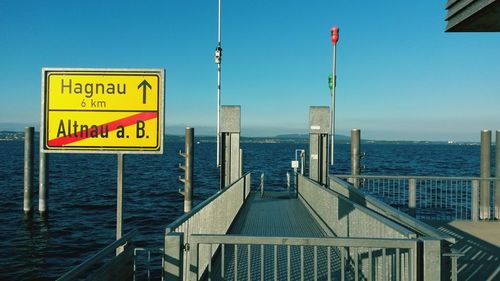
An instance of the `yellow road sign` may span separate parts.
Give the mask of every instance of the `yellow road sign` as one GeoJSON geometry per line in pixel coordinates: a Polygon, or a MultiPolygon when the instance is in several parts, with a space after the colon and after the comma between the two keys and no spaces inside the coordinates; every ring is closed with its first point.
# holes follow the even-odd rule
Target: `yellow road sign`
{"type": "Polygon", "coordinates": [[[45,152],[69,152],[106,153],[163,153],[164,87],[164,69],[66,69],[42,68],[42,115],[40,135],[41,150],[45,152]]]}

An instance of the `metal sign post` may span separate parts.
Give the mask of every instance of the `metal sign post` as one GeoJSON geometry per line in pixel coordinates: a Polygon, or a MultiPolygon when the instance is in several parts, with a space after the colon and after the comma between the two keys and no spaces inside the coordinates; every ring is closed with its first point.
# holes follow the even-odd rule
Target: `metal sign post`
{"type": "Polygon", "coordinates": [[[339,28],[335,26],[331,30],[331,40],[333,44],[333,53],[332,74],[330,86],[331,94],[330,122],[331,145],[330,154],[330,165],[334,165],[334,146],[335,124],[335,98],[336,76],[336,45],[339,39],[339,28]]]}
{"type": "MultiPolygon", "coordinates": [[[[123,225],[123,172],[124,156],[122,153],[118,153],[117,156],[117,207],[116,236],[116,240],[118,240],[122,237],[123,231],[122,227],[123,225]]],[[[119,255],[123,250],[123,246],[116,248],[116,255],[119,255]]]]}

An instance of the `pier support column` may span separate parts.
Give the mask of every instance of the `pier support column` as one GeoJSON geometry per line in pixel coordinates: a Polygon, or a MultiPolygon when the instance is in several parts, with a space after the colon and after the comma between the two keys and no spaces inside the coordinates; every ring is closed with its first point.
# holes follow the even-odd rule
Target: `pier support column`
{"type": "Polygon", "coordinates": [[[409,179],[408,184],[409,188],[408,193],[408,202],[409,212],[410,216],[415,217],[416,217],[416,179],[409,179]]]}
{"type": "Polygon", "coordinates": [[[26,127],[24,131],[24,192],[23,209],[26,216],[32,212],[33,202],[33,189],[34,151],[34,127],[26,127]]]}
{"type": "Polygon", "coordinates": [[[421,239],[423,246],[423,280],[441,280],[441,241],[437,239],[426,237],[419,238],[421,239]]]}
{"type": "MultiPolygon", "coordinates": [[[[480,168],[480,178],[490,178],[490,160],[491,138],[491,131],[487,130],[483,130],[481,133],[481,145],[480,168]]],[[[490,218],[490,184],[489,180],[481,180],[480,185],[480,219],[486,220],[490,218]]]]}
{"type": "Polygon", "coordinates": [[[220,119],[221,119],[220,126],[220,136],[222,149],[221,150],[221,181],[220,185],[222,189],[228,186],[240,178],[242,172],[240,170],[240,143],[241,121],[241,107],[239,106],[221,106],[220,119]]]}
{"type": "Polygon", "coordinates": [[[494,209],[495,207],[495,219],[500,220],[500,130],[497,130],[496,133],[495,160],[495,176],[497,179],[495,183],[495,204],[494,209]]]}
{"type": "Polygon", "coordinates": [[[179,191],[184,197],[184,212],[186,213],[190,212],[192,208],[193,187],[192,185],[193,181],[194,155],[194,145],[193,147],[194,140],[194,128],[187,127],[185,130],[185,152],[179,154],[185,158],[185,165],[179,165],[179,167],[185,171],[185,175],[184,179],[179,178],[184,184],[184,191],[179,191]]]}
{"type": "Polygon", "coordinates": [[[323,106],[311,106],[309,114],[309,143],[310,147],[309,178],[323,185],[327,185],[328,181],[329,168],[328,161],[328,142],[329,120],[329,107],[323,106]]]}
{"type": "Polygon", "coordinates": [[[351,132],[351,173],[353,177],[352,182],[355,187],[359,187],[359,178],[355,177],[360,175],[360,130],[358,129],[352,129],[351,132]]]}
{"type": "Polygon", "coordinates": [[[39,155],[39,203],[38,207],[40,215],[43,216],[47,215],[48,209],[48,187],[49,189],[48,180],[48,157],[49,157],[47,153],[40,152],[39,155]]]}

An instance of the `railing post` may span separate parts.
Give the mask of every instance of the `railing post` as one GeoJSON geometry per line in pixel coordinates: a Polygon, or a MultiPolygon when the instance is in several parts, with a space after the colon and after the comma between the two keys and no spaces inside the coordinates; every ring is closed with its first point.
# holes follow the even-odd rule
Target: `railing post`
{"type": "Polygon", "coordinates": [[[471,191],[471,220],[476,222],[479,218],[479,181],[477,180],[472,180],[471,191]]]}
{"type": "Polygon", "coordinates": [[[408,201],[409,213],[412,217],[416,217],[416,179],[409,179],[408,184],[409,188],[408,193],[408,201]]]}
{"type": "Polygon", "coordinates": [[[245,173],[243,173],[243,149],[240,148],[239,151],[239,177],[243,177],[241,176],[245,173]]]}
{"type": "Polygon", "coordinates": [[[451,280],[453,281],[457,281],[458,279],[458,258],[457,256],[453,256],[451,261],[452,263],[451,276],[451,280]]]}
{"type": "Polygon", "coordinates": [[[39,154],[39,207],[39,212],[41,216],[45,216],[47,214],[48,208],[48,187],[49,189],[48,182],[48,154],[41,152],[39,154]]]}
{"type": "Polygon", "coordinates": [[[287,171],[286,175],[287,179],[287,190],[289,194],[290,192],[290,186],[291,182],[290,173],[287,171]]]}
{"type": "Polygon", "coordinates": [[[305,152],[303,149],[300,154],[300,157],[301,161],[300,159],[301,165],[300,163],[301,167],[301,175],[304,175],[304,171],[305,159],[305,152]]]}
{"type": "Polygon", "coordinates": [[[163,279],[167,281],[174,280],[183,280],[183,274],[184,246],[184,242],[183,233],[172,232],[170,233],[166,233],[165,238],[164,252],[163,279]]]}
{"type": "Polygon", "coordinates": [[[32,212],[33,200],[33,176],[34,148],[34,127],[26,127],[24,131],[24,192],[23,209],[26,216],[32,212]]]}
{"type": "Polygon", "coordinates": [[[458,258],[464,256],[464,254],[460,252],[453,250],[451,252],[443,254],[443,256],[449,259],[449,263],[448,263],[451,267],[447,273],[446,271],[446,275],[443,274],[446,279],[445,280],[457,281],[458,279],[458,258]]]}
{"type": "Polygon", "coordinates": [[[359,187],[359,178],[356,177],[359,176],[360,172],[360,130],[358,129],[352,129],[351,132],[351,173],[353,177],[353,184],[355,187],[359,187]]]}
{"type": "Polygon", "coordinates": [[[423,244],[423,265],[422,263],[423,280],[441,280],[441,242],[440,240],[428,237],[422,237],[421,240],[423,244]]]}
{"type": "Polygon", "coordinates": [[[263,197],[264,193],[264,173],[261,173],[260,182],[260,189],[261,197],[263,197]]]}
{"type": "Polygon", "coordinates": [[[495,176],[497,179],[495,183],[495,203],[494,207],[495,213],[495,219],[500,220],[500,130],[496,130],[496,134],[495,159],[495,176]]]}
{"type": "MultiPolygon", "coordinates": [[[[481,133],[481,146],[480,169],[480,178],[490,178],[490,159],[491,137],[491,131],[487,130],[483,130],[481,133]]],[[[490,185],[488,180],[481,180],[480,187],[480,219],[488,220],[490,216],[490,185]]]]}
{"type": "Polygon", "coordinates": [[[298,161],[296,160],[291,161],[292,165],[291,166],[293,169],[293,187],[296,191],[297,185],[297,177],[298,171],[297,173],[298,165],[298,161]]]}

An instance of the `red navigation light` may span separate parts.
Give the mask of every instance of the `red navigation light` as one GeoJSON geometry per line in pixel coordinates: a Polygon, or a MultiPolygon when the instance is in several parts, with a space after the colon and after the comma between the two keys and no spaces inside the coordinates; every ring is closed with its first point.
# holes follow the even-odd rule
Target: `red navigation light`
{"type": "Polygon", "coordinates": [[[339,28],[336,26],[331,29],[331,40],[334,45],[336,45],[339,39],[339,28]]]}

